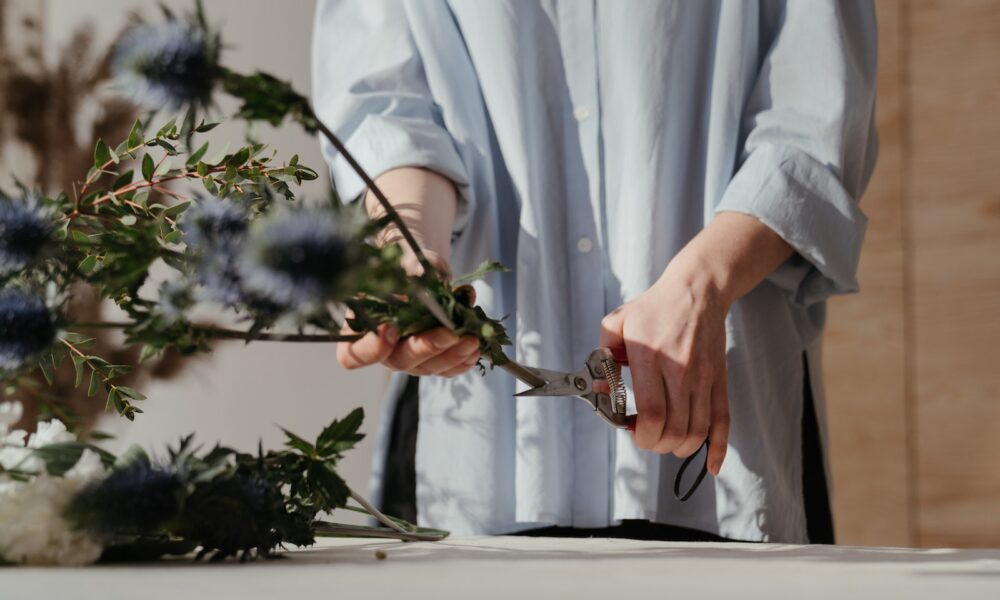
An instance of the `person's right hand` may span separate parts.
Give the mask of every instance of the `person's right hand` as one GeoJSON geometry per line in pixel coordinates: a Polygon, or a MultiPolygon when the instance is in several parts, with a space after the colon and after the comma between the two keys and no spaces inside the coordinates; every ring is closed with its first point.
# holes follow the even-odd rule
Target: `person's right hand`
{"type": "MultiPolygon", "coordinates": [[[[369,332],[356,342],[342,342],[338,344],[337,357],[340,364],[347,369],[354,369],[377,363],[381,363],[393,370],[406,372],[412,375],[435,375],[454,377],[471,369],[479,360],[479,340],[473,336],[458,336],[442,326],[401,340],[395,326],[383,325],[376,332],[369,332]]],[[[449,273],[448,265],[433,252],[426,252],[429,260],[443,273],[449,273]]],[[[422,270],[412,257],[404,256],[403,265],[410,274],[419,274],[422,270]]],[[[354,333],[345,323],[342,333],[354,333]]]]}

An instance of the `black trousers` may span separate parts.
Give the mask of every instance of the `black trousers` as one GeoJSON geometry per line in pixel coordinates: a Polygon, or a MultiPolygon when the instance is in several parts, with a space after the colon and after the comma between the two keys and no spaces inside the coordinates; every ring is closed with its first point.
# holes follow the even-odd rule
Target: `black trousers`
{"type": "MultiPolygon", "coordinates": [[[[419,412],[418,377],[410,377],[397,403],[392,422],[384,474],[384,485],[380,508],[385,512],[411,522],[416,522],[416,495],[415,452],[419,412]]],[[[834,544],[833,523],[817,416],[811,389],[808,364],[803,355],[805,370],[802,428],[803,490],[809,542],[816,544],[834,544]]],[[[710,533],[679,527],[639,520],[626,520],[621,525],[604,528],[589,529],[566,527],[547,527],[521,532],[516,535],[556,537],[610,537],[645,540],[682,541],[730,541],[710,533]]]]}

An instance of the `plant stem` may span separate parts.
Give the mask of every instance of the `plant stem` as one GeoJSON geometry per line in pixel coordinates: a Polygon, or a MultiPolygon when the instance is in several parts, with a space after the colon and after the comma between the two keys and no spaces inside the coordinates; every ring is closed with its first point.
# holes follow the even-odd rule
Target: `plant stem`
{"type": "Polygon", "coordinates": [[[409,539],[415,541],[439,541],[448,535],[446,534],[424,534],[408,530],[399,524],[394,520],[380,511],[376,508],[362,496],[352,489],[348,488],[350,498],[363,507],[367,512],[389,528],[405,537],[399,539],[409,539]]]}
{"type": "Polygon", "coordinates": [[[407,243],[428,275],[436,271],[429,261],[413,235],[402,218],[379,187],[357,161],[338,137],[316,116],[312,115],[317,127],[344,158],[373,194],[392,221],[397,227],[407,243]]]}
{"type": "MultiPolygon", "coordinates": [[[[252,334],[251,332],[208,325],[192,325],[193,330],[214,339],[254,341],[303,342],[323,343],[340,342],[353,342],[361,338],[363,334],[310,334],[260,333],[252,334]]],[[[136,324],[132,322],[81,322],[72,324],[73,329],[126,329],[136,324]]]]}

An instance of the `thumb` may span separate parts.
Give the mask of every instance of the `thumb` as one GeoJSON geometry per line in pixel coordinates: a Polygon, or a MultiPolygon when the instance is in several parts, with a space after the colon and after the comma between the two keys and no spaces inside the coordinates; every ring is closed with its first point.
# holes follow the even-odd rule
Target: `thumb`
{"type": "Polygon", "coordinates": [[[602,319],[600,335],[600,345],[608,348],[624,347],[624,341],[623,332],[625,317],[625,305],[617,308],[602,319]]]}

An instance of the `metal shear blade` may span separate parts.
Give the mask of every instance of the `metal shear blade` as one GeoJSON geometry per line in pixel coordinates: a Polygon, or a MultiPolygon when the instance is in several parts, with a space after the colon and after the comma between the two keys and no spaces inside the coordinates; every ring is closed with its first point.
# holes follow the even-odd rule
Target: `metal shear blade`
{"type": "Polygon", "coordinates": [[[512,360],[503,367],[531,388],[516,395],[520,397],[533,396],[575,396],[585,401],[608,423],[617,428],[628,428],[633,420],[625,414],[624,389],[617,390],[612,380],[617,381],[617,368],[611,351],[606,348],[597,348],[590,355],[583,370],[576,372],[556,371],[524,366],[512,360]],[[611,395],[594,389],[594,383],[599,380],[609,382],[610,392],[623,397],[613,399],[611,395]]]}

